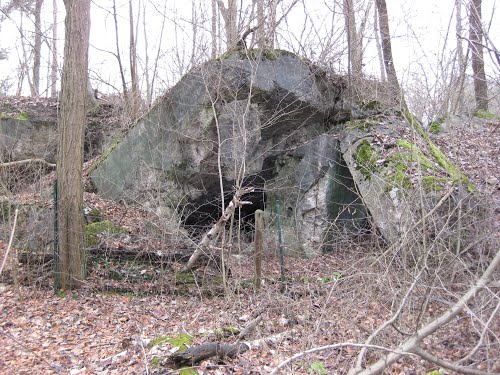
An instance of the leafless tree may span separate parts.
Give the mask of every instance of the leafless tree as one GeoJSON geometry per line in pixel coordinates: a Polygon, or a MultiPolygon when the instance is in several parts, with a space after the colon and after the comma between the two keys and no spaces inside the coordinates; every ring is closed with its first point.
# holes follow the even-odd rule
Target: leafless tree
{"type": "Polygon", "coordinates": [[[53,17],[52,22],[52,33],[51,54],[52,60],[51,58],[50,70],[51,68],[50,77],[50,87],[51,97],[53,98],[57,97],[57,83],[58,65],[58,61],[57,50],[58,52],[57,43],[58,39],[57,26],[57,0],[53,0],[52,5],[52,13],[53,17]]]}
{"type": "Polygon", "coordinates": [[[33,57],[33,80],[31,88],[31,96],[38,96],[40,87],[40,70],[41,60],[42,38],[42,32],[41,13],[43,2],[43,0],[35,0],[34,16],[35,20],[34,24],[35,28],[34,34],[33,57]]]}
{"type": "Polygon", "coordinates": [[[343,10],[347,34],[348,44],[348,53],[350,73],[354,76],[358,77],[362,76],[363,64],[363,36],[369,8],[371,4],[369,2],[368,4],[361,21],[359,28],[357,28],[355,10],[353,0],[343,0],[343,10]]]}
{"type": "Polygon", "coordinates": [[[62,88],[60,116],[58,127],[57,183],[59,198],[57,203],[58,219],[59,263],[58,275],[61,288],[66,289],[79,288],[83,277],[82,259],[83,245],[83,192],[82,179],[84,132],[86,124],[87,92],[81,88],[86,87],[88,80],[88,54],[90,23],[90,0],[64,0],[66,11],[64,60],[62,78],[62,88]]]}
{"type": "Polygon", "coordinates": [[[474,87],[476,106],[476,110],[481,110],[488,111],[488,89],[485,72],[483,50],[483,32],[481,23],[482,13],[481,8],[482,4],[482,0],[470,0],[469,7],[469,46],[472,56],[472,64],[474,83],[474,87]]]}
{"type": "Polygon", "coordinates": [[[402,105],[405,106],[400,85],[399,84],[392,54],[392,47],[390,30],[389,25],[389,20],[386,2],[385,0],[376,0],[376,4],[379,16],[379,22],[381,37],[381,41],[384,63],[388,81],[391,87],[393,94],[393,98],[402,105]]]}

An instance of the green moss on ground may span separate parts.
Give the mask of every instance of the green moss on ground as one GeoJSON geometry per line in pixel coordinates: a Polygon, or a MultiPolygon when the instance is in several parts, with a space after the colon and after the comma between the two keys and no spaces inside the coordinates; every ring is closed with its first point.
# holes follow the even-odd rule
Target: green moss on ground
{"type": "Polygon", "coordinates": [[[196,278],[194,274],[192,273],[180,273],[175,275],[176,283],[177,285],[181,284],[182,285],[192,285],[196,284],[196,278]]]}
{"type": "Polygon", "coordinates": [[[422,184],[425,190],[428,191],[442,191],[448,184],[451,181],[450,178],[434,176],[430,175],[428,176],[424,176],[422,179],[422,184]]]}
{"type": "Polygon", "coordinates": [[[150,364],[151,368],[156,369],[162,367],[162,358],[157,356],[155,356],[150,360],[150,364]]]}
{"type": "Polygon", "coordinates": [[[347,129],[358,129],[363,131],[367,131],[372,130],[373,126],[377,124],[377,121],[373,119],[357,119],[355,120],[351,120],[345,123],[346,130],[347,129]]]}
{"type": "Polygon", "coordinates": [[[22,111],[16,118],[17,120],[26,121],[30,119],[30,118],[29,114],[25,111],[22,111]]]}
{"type": "Polygon", "coordinates": [[[192,343],[192,337],[189,335],[184,333],[174,336],[161,336],[155,339],[148,344],[148,348],[152,348],[156,346],[160,346],[167,343],[175,347],[179,348],[179,351],[183,351],[188,349],[188,348],[192,343]]]}
{"type": "Polygon", "coordinates": [[[112,234],[127,233],[127,230],[124,228],[119,226],[115,226],[110,220],[103,221],[92,223],[85,225],[85,247],[94,247],[98,245],[98,234],[103,233],[112,234]]]}
{"type": "Polygon", "coordinates": [[[355,160],[357,165],[356,168],[363,174],[366,179],[370,179],[372,175],[380,170],[380,167],[377,163],[378,157],[376,149],[366,140],[363,140],[357,147],[355,156],[355,160]]]}
{"type": "Polygon", "coordinates": [[[441,124],[441,123],[435,121],[431,123],[429,127],[429,130],[431,133],[438,134],[442,131],[441,124]]]}
{"type": "Polygon", "coordinates": [[[474,116],[482,119],[491,120],[500,119],[500,117],[491,112],[480,109],[474,112],[474,116]]]}

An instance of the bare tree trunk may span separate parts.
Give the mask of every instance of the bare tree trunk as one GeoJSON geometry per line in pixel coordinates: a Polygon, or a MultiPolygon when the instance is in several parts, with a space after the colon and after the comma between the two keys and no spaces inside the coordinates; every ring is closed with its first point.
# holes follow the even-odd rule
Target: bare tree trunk
{"type": "Polygon", "coordinates": [[[217,2],[216,0],[212,0],[211,3],[212,16],[211,17],[211,58],[214,59],[217,57],[217,2]]]}
{"type": "Polygon", "coordinates": [[[475,96],[476,106],[476,110],[481,110],[488,111],[488,91],[484,65],[483,50],[482,42],[483,34],[481,23],[481,8],[482,0],[470,0],[469,7],[469,14],[470,34],[469,38],[470,42],[470,47],[472,54],[472,64],[475,96]]]}
{"type": "Polygon", "coordinates": [[[452,110],[453,113],[463,113],[465,105],[463,96],[467,62],[463,52],[462,39],[463,30],[462,25],[462,0],[455,0],[456,20],[457,51],[457,56],[459,67],[459,72],[455,90],[456,99],[454,107],[452,110]]]}
{"type": "Polygon", "coordinates": [[[57,0],[53,0],[53,7],[52,9],[53,13],[52,36],[52,41],[51,45],[52,51],[51,50],[52,55],[50,80],[51,84],[51,97],[53,98],[57,97],[57,76],[58,68],[57,63],[58,65],[57,54],[57,0]]]}
{"type": "Polygon", "coordinates": [[[66,11],[64,60],[62,78],[61,109],[58,130],[57,181],[59,196],[57,204],[59,222],[58,227],[59,253],[59,278],[61,288],[66,289],[78,288],[81,284],[83,277],[82,259],[83,255],[83,192],[82,179],[84,132],[86,124],[87,92],[81,88],[86,87],[88,80],[88,55],[90,20],[90,0],[64,0],[66,11]]]}
{"type": "Polygon", "coordinates": [[[31,96],[39,96],[40,78],[41,52],[42,40],[41,14],[42,4],[43,6],[43,0],[36,0],[34,13],[35,19],[35,32],[33,52],[34,59],[33,64],[33,81],[31,87],[31,96]]]}
{"type": "Polygon", "coordinates": [[[355,14],[352,2],[352,0],[343,0],[343,10],[347,33],[348,38],[348,45],[349,63],[350,73],[354,76],[358,77],[362,75],[362,57],[363,53],[362,46],[362,39],[358,32],[356,28],[356,23],[355,14]]]}
{"type": "Polygon", "coordinates": [[[276,31],[277,25],[276,14],[277,6],[280,0],[269,0],[268,5],[268,22],[265,33],[266,35],[266,47],[272,50],[275,46],[276,31]]]}
{"type": "Polygon", "coordinates": [[[125,77],[123,66],[121,59],[119,44],[118,29],[118,25],[116,7],[116,0],[113,0],[113,13],[115,30],[116,52],[116,59],[117,57],[122,83],[122,85],[124,97],[126,103],[129,103],[128,96],[128,92],[125,77]]]}
{"type": "Polygon", "coordinates": [[[139,105],[140,97],[138,80],[137,67],[137,61],[136,38],[136,33],[134,33],[134,18],[133,13],[132,0],[129,0],[129,18],[130,22],[129,26],[130,30],[130,63],[131,85],[131,102],[129,103],[132,116],[132,118],[137,118],[139,111],[139,105]]]}
{"type": "MultiPolygon", "coordinates": [[[[32,82],[29,68],[31,59],[27,52],[25,41],[25,39],[22,35],[21,40],[21,46],[23,54],[23,61],[20,61],[21,71],[20,73],[18,87],[16,93],[17,96],[21,95],[23,86],[24,78],[26,78],[31,91],[33,90],[33,86],[32,82]]],[[[23,26],[24,12],[22,8],[20,11],[20,30],[23,30],[23,26]]]]}
{"type": "Polygon", "coordinates": [[[228,0],[227,8],[222,0],[217,0],[218,5],[221,14],[224,20],[225,26],[226,39],[227,49],[230,50],[235,49],[239,40],[238,30],[237,9],[237,0],[228,0]]]}
{"type": "Polygon", "coordinates": [[[257,21],[258,27],[256,31],[256,36],[257,46],[262,49],[264,49],[268,48],[267,45],[266,37],[265,32],[266,26],[265,28],[266,20],[265,22],[264,4],[264,0],[257,0],[257,21]]]}
{"type": "Polygon", "coordinates": [[[149,62],[148,39],[147,35],[146,16],[146,2],[143,2],[143,28],[144,42],[145,64],[145,70],[144,70],[146,85],[146,105],[148,109],[152,102],[152,97],[151,84],[149,74],[149,62]]]}
{"type": "MultiPolygon", "coordinates": [[[[374,32],[376,45],[380,68],[381,78],[382,81],[386,81],[386,76],[384,63],[382,50],[380,41],[379,30],[378,22],[379,22],[378,18],[378,14],[377,7],[374,7],[374,32]]],[[[459,1],[461,0],[456,0],[459,1]]]]}
{"type": "Polygon", "coordinates": [[[406,107],[395,69],[392,53],[392,49],[388,15],[386,0],[376,0],[377,9],[379,14],[379,24],[380,28],[382,49],[385,69],[386,70],[387,78],[397,104],[406,107]]]}
{"type": "Polygon", "coordinates": [[[198,17],[196,9],[197,8],[195,0],[193,0],[192,7],[192,20],[191,18],[192,31],[193,35],[192,36],[192,47],[190,63],[191,67],[192,67],[196,64],[197,58],[197,54],[196,49],[197,45],[198,29],[198,17]]]}

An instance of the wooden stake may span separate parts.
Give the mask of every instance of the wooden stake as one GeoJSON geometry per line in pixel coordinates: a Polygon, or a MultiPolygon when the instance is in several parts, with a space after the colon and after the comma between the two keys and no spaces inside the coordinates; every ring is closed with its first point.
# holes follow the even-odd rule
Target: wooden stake
{"type": "Polygon", "coordinates": [[[257,292],[259,291],[261,286],[262,268],[263,241],[264,221],[263,210],[256,210],[255,213],[255,259],[255,287],[257,292]]]}

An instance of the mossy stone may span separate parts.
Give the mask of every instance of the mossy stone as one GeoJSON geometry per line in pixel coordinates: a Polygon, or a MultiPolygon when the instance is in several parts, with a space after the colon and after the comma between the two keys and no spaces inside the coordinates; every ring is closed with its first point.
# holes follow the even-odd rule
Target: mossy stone
{"type": "Polygon", "coordinates": [[[380,168],[377,163],[378,158],[376,149],[366,140],[363,140],[357,147],[355,157],[355,159],[357,166],[356,168],[363,174],[366,179],[370,179],[373,173],[378,172],[380,168]]]}
{"type": "Polygon", "coordinates": [[[94,247],[98,245],[98,234],[104,233],[109,234],[114,234],[127,233],[127,231],[124,227],[116,226],[110,221],[106,220],[104,221],[96,222],[85,225],[85,247],[94,247]]]}

